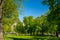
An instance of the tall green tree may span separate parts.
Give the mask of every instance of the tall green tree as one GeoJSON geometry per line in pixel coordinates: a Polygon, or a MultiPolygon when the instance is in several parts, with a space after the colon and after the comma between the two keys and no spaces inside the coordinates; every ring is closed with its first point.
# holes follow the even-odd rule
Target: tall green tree
{"type": "Polygon", "coordinates": [[[60,30],[59,31],[60,26],[59,28],[60,23],[59,19],[60,21],[60,0],[44,0],[43,3],[43,4],[47,4],[48,5],[50,9],[49,8],[50,12],[48,15],[48,21],[50,21],[50,22],[55,24],[58,25],[57,27],[56,34],[57,38],[58,37],[58,33],[60,30]]]}
{"type": "Polygon", "coordinates": [[[30,16],[28,17],[29,21],[29,27],[28,31],[32,36],[34,34],[36,26],[35,28],[34,24],[34,20],[33,16],[30,16]]]}
{"type": "MultiPolygon", "coordinates": [[[[6,29],[4,28],[8,29],[10,25],[11,25],[16,21],[18,20],[18,14],[17,7],[18,9],[18,4],[14,2],[19,2],[20,1],[22,4],[22,1],[20,0],[16,0],[17,1],[13,0],[2,0],[4,1],[0,0],[2,1],[2,5],[0,6],[2,6],[1,10],[2,8],[2,12],[1,15],[2,13],[1,18],[4,30],[6,29]],[[8,23],[7,21],[8,19],[8,23]],[[9,22],[10,22],[10,23],[9,24],[9,22]],[[7,24],[4,24],[5,23],[7,24]]],[[[2,27],[1,30],[3,30],[2,27]]],[[[1,35],[1,37],[2,37],[2,36],[1,35]]]]}
{"type": "Polygon", "coordinates": [[[28,33],[32,33],[34,26],[33,28],[34,22],[34,20],[32,16],[27,16],[29,17],[24,17],[24,20],[23,21],[25,25],[25,28],[28,33]]]}
{"type": "MultiPolygon", "coordinates": [[[[39,32],[42,30],[41,27],[40,23],[41,25],[40,18],[41,17],[37,17],[36,19],[35,17],[35,22],[34,23],[36,24],[34,24],[36,28],[35,31],[36,35],[37,34],[42,32],[39,32]]],[[[39,35],[40,35],[41,34],[39,34],[39,35]]]]}
{"type": "Polygon", "coordinates": [[[29,27],[29,21],[28,17],[24,17],[23,22],[25,26],[25,31],[27,34],[27,31],[29,27]]]}
{"type": "Polygon", "coordinates": [[[49,28],[50,26],[49,27],[49,22],[47,20],[47,15],[42,15],[42,16],[35,18],[35,22],[36,30],[37,32],[42,34],[43,35],[45,34],[43,33],[48,33],[49,28]]]}
{"type": "Polygon", "coordinates": [[[41,31],[40,29],[41,32],[43,36],[45,31],[46,32],[48,29],[48,27],[46,25],[47,19],[46,21],[47,17],[44,15],[43,15],[39,18],[40,20],[39,19],[40,23],[41,31]]]}
{"type": "MultiPolygon", "coordinates": [[[[2,19],[2,22],[3,22],[3,27],[5,28],[4,25],[8,25],[10,27],[14,23],[18,21],[18,17],[19,15],[18,15],[18,10],[17,9],[18,8],[18,4],[21,3],[19,6],[21,8],[20,6],[22,5],[22,0],[3,0],[2,10],[3,10],[2,17],[3,19],[2,19]],[[9,21],[9,22],[6,21],[9,21]],[[18,3],[17,3],[18,2],[18,3]],[[10,23],[9,23],[10,22],[10,23]]],[[[7,28],[7,27],[6,27],[7,28]]]]}

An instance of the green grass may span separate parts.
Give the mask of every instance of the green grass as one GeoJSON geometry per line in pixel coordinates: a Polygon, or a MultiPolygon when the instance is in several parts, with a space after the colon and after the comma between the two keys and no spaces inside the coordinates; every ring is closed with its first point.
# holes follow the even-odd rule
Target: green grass
{"type": "Polygon", "coordinates": [[[49,36],[22,36],[10,35],[5,35],[5,40],[14,40],[12,39],[17,40],[60,40],[60,38],[49,36]]]}

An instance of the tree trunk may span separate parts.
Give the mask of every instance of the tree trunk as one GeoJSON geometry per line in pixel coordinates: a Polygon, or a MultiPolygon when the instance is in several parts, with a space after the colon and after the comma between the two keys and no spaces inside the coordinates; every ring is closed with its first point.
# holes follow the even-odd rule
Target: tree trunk
{"type": "Polygon", "coordinates": [[[3,32],[1,20],[0,21],[0,40],[3,40],[3,32]]]}
{"type": "Polygon", "coordinates": [[[44,30],[42,26],[42,35],[44,35],[44,30]]]}
{"type": "Polygon", "coordinates": [[[58,32],[56,30],[56,37],[58,37],[58,32]]]}
{"type": "Polygon", "coordinates": [[[44,28],[44,23],[42,23],[42,35],[44,35],[44,31],[43,26],[44,28]]]}
{"type": "Polygon", "coordinates": [[[43,29],[42,31],[42,35],[44,35],[43,29]]]}
{"type": "Polygon", "coordinates": [[[2,22],[2,0],[0,0],[0,40],[3,40],[3,33],[2,22]]]}

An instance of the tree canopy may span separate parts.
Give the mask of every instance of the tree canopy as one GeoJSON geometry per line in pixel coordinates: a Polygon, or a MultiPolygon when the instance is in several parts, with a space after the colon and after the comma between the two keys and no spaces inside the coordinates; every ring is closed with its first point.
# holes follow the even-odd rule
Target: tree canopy
{"type": "Polygon", "coordinates": [[[17,8],[19,7],[22,8],[20,6],[24,4],[22,4],[23,0],[3,0],[2,11],[3,9],[2,17],[3,19],[2,20],[4,29],[6,27],[6,28],[12,25],[13,23],[18,21],[18,15],[19,17],[17,8]],[[21,4],[18,6],[18,5],[20,2],[21,4]],[[6,26],[4,26],[5,24],[6,26]]]}

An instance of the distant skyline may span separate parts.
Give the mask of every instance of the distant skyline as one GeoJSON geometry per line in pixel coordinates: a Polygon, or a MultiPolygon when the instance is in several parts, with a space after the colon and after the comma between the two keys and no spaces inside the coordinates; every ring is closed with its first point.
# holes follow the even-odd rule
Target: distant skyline
{"type": "MultiPolygon", "coordinates": [[[[42,15],[47,12],[49,8],[48,7],[47,5],[43,5],[42,2],[44,0],[30,0],[26,1],[26,0],[24,2],[24,8],[22,13],[20,14],[19,15],[19,19],[22,21],[24,16],[33,16],[35,18],[42,15]]],[[[19,12],[20,13],[20,9],[18,7],[18,10],[19,12]]]]}

